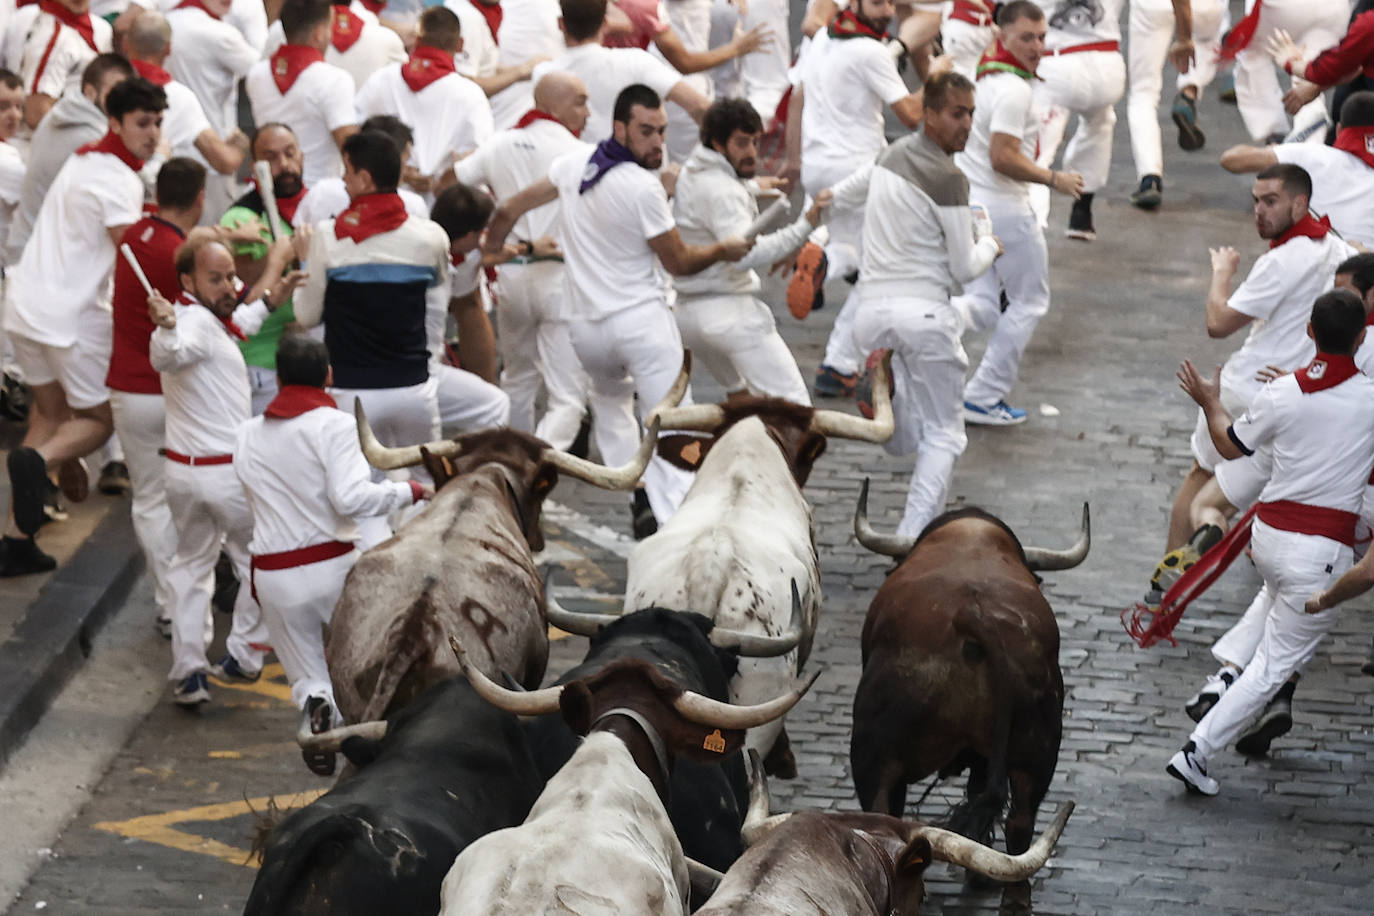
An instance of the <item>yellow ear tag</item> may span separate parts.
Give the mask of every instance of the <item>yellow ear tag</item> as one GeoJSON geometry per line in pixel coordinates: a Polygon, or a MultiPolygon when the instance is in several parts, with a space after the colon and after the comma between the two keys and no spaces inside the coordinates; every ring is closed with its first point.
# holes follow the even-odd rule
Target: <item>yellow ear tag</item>
{"type": "Polygon", "coordinates": [[[703,749],[719,754],[723,754],[726,749],[726,742],[718,728],[706,736],[703,742],[703,749]]]}

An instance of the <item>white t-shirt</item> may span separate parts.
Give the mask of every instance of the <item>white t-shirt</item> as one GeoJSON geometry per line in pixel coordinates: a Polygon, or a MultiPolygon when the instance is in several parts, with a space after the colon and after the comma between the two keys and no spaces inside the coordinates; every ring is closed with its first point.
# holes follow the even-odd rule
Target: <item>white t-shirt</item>
{"type": "Polygon", "coordinates": [[[590,152],[578,149],[554,160],[547,175],[559,191],[564,229],[565,290],[571,318],[598,319],[630,307],[656,303],[666,306],[664,286],[656,270],[657,260],[647,241],[671,230],[676,225],[663,187],[657,175],[631,162],[612,167],[585,195],[578,192],[589,163],[590,152]]]}
{"type": "MultiPolygon", "coordinates": [[[[12,216],[21,199],[23,181],[26,169],[25,163],[17,148],[11,144],[0,141],[0,240],[7,237],[12,216]]],[[[0,247],[0,266],[3,266],[3,247],[0,247]]]]}
{"type": "Polygon", "coordinates": [[[1024,199],[1028,197],[1027,183],[1013,179],[993,170],[990,158],[990,142],[992,134],[999,133],[1019,137],[1021,141],[1021,151],[1027,159],[1035,159],[1040,119],[1030,81],[1012,72],[989,73],[976,81],[974,120],[965,150],[955,155],[955,163],[969,179],[972,200],[977,201],[980,194],[994,193],[1024,199]]]}
{"type": "Polygon", "coordinates": [[[1374,184],[1374,170],[1356,155],[1324,145],[1303,143],[1284,143],[1271,147],[1279,162],[1298,165],[1310,174],[1313,186],[1310,208],[1314,213],[1329,217],[1334,228],[1348,241],[1357,241],[1374,248],[1374,184]]]}
{"type": "MultiPolygon", "coordinates": [[[[37,3],[17,9],[8,24],[4,43],[6,67],[20,76],[27,93],[43,94],[55,99],[68,89],[79,91],[83,70],[98,54],[74,29],[58,22],[54,16],[40,11],[37,3]]],[[[90,15],[96,48],[101,52],[110,52],[112,44],[112,29],[109,23],[97,16],[90,15]]]]}
{"type": "MultiPolygon", "coordinates": [[[[547,176],[554,160],[576,149],[590,157],[591,147],[575,137],[560,123],[540,119],[523,128],[499,132],[469,156],[457,162],[453,169],[458,180],[468,185],[487,185],[497,200],[505,199],[547,176]]],[[[531,240],[548,235],[561,239],[560,208],[558,200],[523,214],[512,229],[514,237],[531,240]]]]}
{"type": "Polygon", "coordinates": [[[1320,294],[1332,288],[1336,266],[1356,251],[1329,232],[1323,239],[1316,240],[1300,236],[1267,251],[1257,259],[1245,280],[1228,299],[1227,307],[1255,318],[1242,346],[1227,359],[1221,371],[1222,389],[1248,400],[1260,386],[1254,375],[1266,366],[1273,365],[1287,371],[1299,369],[1309,361],[1315,352],[1315,344],[1305,333],[1313,303],[1320,294]]]}
{"type": "MultiPolygon", "coordinates": [[[[325,51],[325,61],[346,71],[353,80],[355,88],[361,87],[373,74],[390,63],[404,62],[407,58],[403,40],[395,31],[378,23],[376,17],[354,2],[348,9],[361,21],[361,32],[357,40],[344,51],[338,50],[332,43],[325,51]]],[[[269,26],[263,57],[269,57],[286,42],[280,19],[269,26]]]]}
{"type": "Polygon", "coordinates": [[[423,175],[434,176],[450,166],[450,155],[471,152],[494,133],[491,109],[485,94],[477,84],[457,73],[448,74],[434,81],[417,93],[412,90],[402,76],[402,64],[390,64],[373,75],[358,93],[355,103],[360,122],[373,115],[393,115],[412,128],[413,138],[411,161],[423,175]]]}
{"type": "MultiPolygon", "coordinates": [[[[485,17],[469,0],[444,0],[443,5],[454,13],[459,19],[464,49],[454,56],[458,72],[467,76],[490,76],[500,68],[500,55],[497,44],[485,17]]],[[[503,9],[503,24],[510,11],[503,9]]]]}
{"type": "Polygon", "coordinates": [[[238,29],[224,21],[216,20],[199,8],[183,7],[165,13],[174,37],[165,66],[176,79],[194,92],[208,121],[220,137],[228,137],[237,126],[237,84],[260,58],[259,50],[249,43],[238,29]]]}
{"type": "Polygon", "coordinates": [[[1121,40],[1120,24],[1125,4],[1123,0],[1037,0],[1038,5],[1044,10],[1048,27],[1046,45],[1047,49],[1057,49],[1101,41],[1121,40]]]}
{"type": "Polygon", "coordinates": [[[198,156],[195,146],[196,139],[211,126],[194,91],[174,79],[163,87],[168,103],[162,122],[162,138],[170,147],[172,156],[198,156]]]}
{"type": "Polygon", "coordinates": [[[111,282],[116,249],[106,229],[136,223],[141,217],[145,186],[137,173],[115,155],[96,152],[72,155],[59,171],[43,202],[32,233],[17,266],[8,274],[5,329],[35,341],[57,347],[73,346],[78,337],[78,325],[90,321],[109,321],[111,282]]]}
{"type": "MultiPolygon", "coordinates": [[[[565,48],[558,22],[562,12],[558,0],[502,0],[503,16],[498,35],[499,66],[503,68],[518,66],[535,57],[543,56],[553,58],[562,54],[565,48]]],[[[533,79],[515,83],[490,98],[496,129],[512,127],[524,113],[533,107],[533,79]]]]}
{"type": "Polygon", "coordinates": [[[271,59],[263,59],[253,66],[246,79],[245,87],[248,94],[255,123],[282,122],[291,127],[296,134],[304,159],[304,180],[307,188],[327,177],[339,177],[343,171],[342,158],[331,131],[358,123],[353,103],[354,89],[352,78],[343,70],[324,61],[312,63],[302,71],[284,96],[273,79],[271,59]]]}
{"type": "MultiPolygon", "coordinates": [[[[230,26],[261,56],[267,39],[268,23],[265,6],[262,0],[232,0],[229,10],[221,21],[230,26]]],[[[165,15],[178,7],[183,0],[131,0],[131,4],[162,11],[165,15]]]]}
{"type": "MultiPolygon", "coordinates": [[[[341,178],[328,178],[310,186],[298,206],[292,223],[293,227],[308,225],[314,226],[323,221],[334,219],[348,207],[350,202],[349,196],[341,178]]],[[[428,220],[429,207],[421,196],[407,188],[399,188],[397,192],[401,198],[409,215],[428,220]]]]}
{"type": "Polygon", "coordinates": [[[667,93],[682,80],[678,72],[648,53],[636,48],[607,48],[593,43],[568,49],[560,56],[537,66],[533,74],[534,84],[546,73],[557,71],[570,72],[580,77],[588,88],[590,115],[581,135],[591,141],[598,142],[611,136],[614,104],[619,92],[636,83],[646,85],[666,99],[667,93]]]}
{"type": "Polygon", "coordinates": [[[885,145],[883,109],[908,95],[908,91],[899,77],[892,56],[880,42],[869,38],[830,39],[828,35],[822,41],[813,43],[803,77],[805,96],[802,112],[803,170],[830,169],[844,165],[855,167],[871,160],[885,145]]]}

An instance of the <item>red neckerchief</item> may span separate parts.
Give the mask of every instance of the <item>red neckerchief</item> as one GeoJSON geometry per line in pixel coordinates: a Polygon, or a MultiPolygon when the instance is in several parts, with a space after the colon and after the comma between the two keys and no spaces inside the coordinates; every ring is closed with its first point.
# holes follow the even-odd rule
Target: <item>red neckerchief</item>
{"type": "Polygon", "coordinates": [[[271,57],[271,73],[276,86],[283,95],[287,93],[301,74],[310,66],[325,59],[322,52],[310,47],[300,45],[284,44],[271,57]]]}
{"type": "Polygon", "coordinates": [[[127,147],[120,137],[111,131],[106,133],[99,141],[83,145],[76,151],[79,156],[93,152],[106,153],[117,157],[135,172],[140,172],[144,165],[144,161],[136,157],[127,147]]]}
{"type": "Polygon", "coordinates": [[[489,2],[483,2],[483,0],[471,0],[472,5],[482,14],[485,19],[494,42],[499,43],[498,34],[503,18],[503,11],[499,1],[489,2]]]}
{"type": "Polygon", "coordinates": [[[1374,126],[1342,127],[1338,132],[1333,147],[1361,158],[1368,165],[1374,168],[1374,126]]]}
{"type": "Polygon", "coordinates": [[[40,11],[52,15],[58,22],[75,30],[90,48],[100,53],[95,42],[92,23],[89,14],[78,14],[74,13],[54,0],[37,0],[40,11]]]}
{"type": "MultiPolygon", "coordinates": [[[[544,120],[556,123],[566,128],[566,125],[550,114],[536,108],[528,111],[518,120],[515,126],[516,129],[524,128],[540,120],[544,120]]],[[[573,134],[575,137],[580,135],[580,131],[573,134]]]]}
{"type": "Polygon", "coordinates": [[[181,295],[176,304],[188,306],[199,306],[206,309],[215,319],[221,323],[227,333],[233,338],[240,341],[246,341],[247,337],[231,318],[227,319],[220,318],[216,313],[192,294],[183,290],[181,295]]]}
{"type": "Polygon", "coordinates": [[[1275,248],[1297,237],[1305,237],[1315,239],[1322,239],[1332,228],[1329,218],[1324,216],[1317,220],[1309,213],[1297,221],[1278,237],[1270,241],[1270,249],[1275,248]]]}
{"type": "Polygon", "coordinates": [[[187,8],[193,8],[200,9],[213,19],[220,20],[221,16],[208,7],[200,0],[185,0],[177,5],[176,9],[187,8]]]}
{"type": "Polygon", "coordinates": [[[347,4],[336,4],[334,8],[331,43],[334,48],[341,53],[347,52],[360,38],[363,30],[363,21],[349,10],[347,4]]]}
{"type": "Polygon", "coordinates": [[[882,41],[885,36],[859,17],[853,9],[845,9],[833,20],[828,29],[829,37],[837,39],[845,39],[863,37],[867,37],[882,41]]]}
{"type": "Polygon", "coordinates": [[[1262,0],[1256,0],[1250,11],[1223,36],[1219,53],[1220,61],[1227,61],[1234,60],[1237,55],[1249,45],[1257,29],[1261,12],[1262,0]]]}
{"type": "Polygon", "coordinates": [[[303,385],[284,385],[264,410],[263,416],[278,419],[290,419],[319,408],[337,408],[337,404],[333,398],[321,388],[303,385]]]}
{"type": "MultiPolygon", "coordinates": [[[[302,183],[301,190],[291,197],[283,197],[276,194],[276,200],[279,213],[288,224],[294,222],[294,216],[300,204],[307,192],[307,187],[302,183]]],[[[250,178],[248,183],[256,189],[261,197],[261,191],[255,178],[250,178]]]]}
{"type": "Polygon", "coordinates": [[[408,87],[414,92],[418,93],[432,83],[451,73],[456,72],[453,55],[438,48],[417,45],[409,60],[401,68],[401,74],[408,87]]]}
{"type": "Polygon", "coordinates": [[[360,196],[351,203],[350,207],[337,217],[334,224],[336,239],[350,239],[358,244],[375,235],[394,230],[402,225],[408,217],[404,202],[397,193],[378,192],[360,196]]]}
{"type": "Polygon", "coordinates": [[[387,4],[387,0],[359,0],[362,6],[367,10],[380,17],[380,15],[387,4]]]}
{"type": "Polygon", "coordinates": [[[1301,390],[1307,394],[1335,387],[1359,373],[1353,357],[1346,355],[1335,355],[1318,352],[1315,358],[1309,365],[1294,374],[1301,390]]]}
{"type": "Polygon", "coordinates": [[[1028,80],[1037,78],[1035,73],[1026,69],[1005,47],[999,38],[995,42],[992,48],[985,52],[979,60],[976,69],[976,78],[980,79],[986,75],[998,72],[1009,72],[1028,80]]]}
{"type": "Polygon", "coordinates": [[[157,86],[162,87],[171,82],[172,78],[170,73],[158,65],[139,60],[131,60],[130,63],[135,71],[143,78],[157,86]]]}

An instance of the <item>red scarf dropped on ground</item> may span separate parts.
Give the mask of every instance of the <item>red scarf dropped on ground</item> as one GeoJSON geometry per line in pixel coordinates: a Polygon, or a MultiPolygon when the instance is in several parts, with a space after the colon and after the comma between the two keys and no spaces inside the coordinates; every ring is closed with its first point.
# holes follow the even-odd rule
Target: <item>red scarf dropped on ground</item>
{"type": "Polygon", "coordinates": [[[171,74],[160,66],[142,60],[130,60],[131,65],[138,75],[157,86],[164,87],[172,80],[171,74]]]}
{"type": "Polygon", "coordinates": [[[286,385],[281,388],[279,392],[264,410],[264,417],[279,419],[290,419],[319,408],[338,408],[335,401],[324,389],[303,385],[286,385]]]}
{"type": "Polygon", "coordinates": [[[1374,169],[1374,126],[1362,126],[1342,128],[1338,131],[1333,147],[1359,157],[1370,167],[1374,169]]]}
{"type": "Polygon", "coordinates": [[[1309,213],[1296,222],[1278,237],[1270,241],[1270,249],[1275,248],[1297,237],[1305,237],[1315,239],[1322,239],[1332,228],[1329,218],[1324,216],[1317,220],[1309,213]]]}
{"type": "Polygon", "coordinates": [[[364,24],[362,20],[350,11],[346,3],[335,3],[334,8],[334,15],[332,26],[331,45],[340,53],[346,52],[360,39],[364,24]]]}
{"type": "Polygon", "coordinates": [[[866,37],[881,41],[885,36],[862,18],[852,9],[845,9],[834,19],[828,29],[829,37],[836,39],[845,39],[866,37]]]}
{"type": "Polygon", "coordinates": [[[976,78],[980,79],[989,74],[999,72],[1009,72],[1028,80],[1037,78],[1035,73],[1024,68],[1022,64],[1005,48],[999,38],[991,48],[982,55],[977,65],[976,72],[976,78]]]}
{"type": "Polygon", "coordinates": [[[1359,370],[1351,356],[1347,355],[1336,355],[1318,352],[1314,360],[1305,367],[1294,374],[1301,390],[1307,394],[1335,387],[1357,374],[1359,370]]]}
{"type": "Polygon", "coordinates": [[[96,152],[109,154],[117,157],[135,172],[140,172],[144,165],[144,161],[136,157],[128,148],[119,136],[110,131],[98,141],[84,145],[75,152],[80,155],[96,152]]]}
{"type": "Polygon", "coordinates": [[[454,56],[438,48],[417,45],[409,60],[401,68],[401,74],[408,87],[414,92],[418,93],[432,83],[455,71],[454,56]]]}
{"type": "Polygon", "coordinates": [[[311,65],[324,60],[323,53],[313,48],[299,45],[283,44],[271,57],[271,73],[276,86],[283,95],[287,93],[301,74],[311,65]]]}
{"type": "Polygon", "coordinates": [[[404,202],[397,193],[377,192],[360,196],[352,201],[349,208],[339,215],[334,224],[336,239],[348,239],[360,243],[371,237],[400,227],[408,219],[404,202]]]}
{"type": "Polygon", "coordinates": [[[95,43],[93,26],[89,14],[80,14],[74,13],[54,0],[37,0],[40,11],[51,15],[59,22],[71,28],[78,33],[91,49],[100,52],[95,43]]]}

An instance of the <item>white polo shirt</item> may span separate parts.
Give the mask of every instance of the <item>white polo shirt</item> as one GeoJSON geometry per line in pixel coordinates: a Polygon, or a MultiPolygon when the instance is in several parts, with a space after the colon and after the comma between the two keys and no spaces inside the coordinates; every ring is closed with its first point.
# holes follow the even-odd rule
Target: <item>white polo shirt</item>
{"type": "Polygon", "coordinates": [[[990,142],[992,134],[1001,133],[1020,138],[1022,154],[1028,159],[1035,159],[1040,120],[1039,110],[1035,103],[1031,81],[1010,72],[994,72],[980,78],[975,83],[975,110],[972,128],[965,149],[955,155],[955,163],[968,178],[972,200],[977,201],[981,195],[995,194],[1022,199],[1028,198],[1028,183],[1010,178],[994,170],[990,160],[990,142]]]}
{"type": "MultiPolygon", "coordinates": [[[[592,147],[571,134],[561,123],[540,118],[523,128],[501,131],[480,146],[474,153],[454,164],[454,172],[459,181],[468,185],[486,185],[497,200],[505,199],[547,176],[554,159],[577,150],[590,157],[592,147]]],[[[560,201],[555,201],[522,214],[512,230],[514,237],[532,240],[548,235],[561,240],[560,201]]]]}
{"type": "MultiPolygon", "coordinates": [[[[342,51],[333,43],[325,50],[325,61],[346,71],[353,80],[355,88],[361,88],[374,73],[391,63],[404,62],[407,58],[403,40],[395,31],[379,24],[375,16],[357,3],[349,5],[349,11],[359,20],[360,32],[355,41],[342,51]]],[[[284,32],[279,19],[269,26],[263,57],[270,57],[285,41],[284,32]]]]}
{"type": "MultiPolygon", "coordinates": [[[[23,182],[26,170],[26,164],[16,147],[6,142],[0,142],[0,240],[7,237],[12,217],[21,200],[23,182]]],[[[3,246],[0,246],[0,266],[4,265],[3,246]]]]}
{"type": "Polygon", "coordinates": [[[448,167],[452,153],[462,154],[472,151],[491,136],[494,130],[490,105],[485,94],[478,85],[459,73],[448,73],[415,93],[405,81],[401,71],[403,63],[392,63],[381,69],[370,78],[357,95],[356,106],[360,121],[375,115],[393,115],[412,128],[413,138],[411,161],[423,175],[433,176],[448,167]]]}
{"type": "Polygon", "coordinates": [[[588,88],[590,115],[582,134],[587,140],[598,141],[611,136],[614,101],[622,90],[633,84],[644,84],[666,99],[667,93],[682,80],[678,72],[645,51],[635,48],[608,48],[590,43],[569,49],[553,60],[542,63],[535,68],[532,82],[536,83],[545,73],[557,71],[570,72],[581,78],[588,88]]]}
{"type": "MultiPolygon", "coordinates": [[[[459,18],[461,34],[463,39],[463,50],[454,56],[458,71],[467,76],[490,76],[500,68],[500,56],[496,40],[484,15],[468,0],[444,0],[443,5],[454,13],[459,18]]],[[[511,13],[503,7],[502,24],[511,13]]]]}
{"type": "Polygon", "coordinates": [[[5,330],[49,346],[68,347],[76,343],[81,322],[110,321],[111,282],[116,250],[107,228],[136,223],[141,217],[145,189],[139,175],[115,155],[95,152],[72,155],[59,171],[42,204],[31,235],[18,264],[7,274],[5,330]]]}
{"type": "Polygon", "coordinates": [[[166,94],[168,106],[164,113],[162,125],[162,137],[170,147],[172,156],[199,156],[194,144],[196,140],[206,129],[213,129],[195,93],[182,83],[173,80],[162,87],[166,94]]]}
{"type": "Polygon", "coordinates": [[[34,3],[16,10],[7,25],[4,45],[6,66],[20,77],[28,94],[43,94],[55,99],[67,90],[80,91],[81,76],[86,66],[100,53],[109,52],[112,46],[112,29],[109,23],[95,15],[90,16],[96,49],[92,48],[74,29],[61,23],[52,15],[44,12],[34,3]]]}
{"type": "MultiPolygon", "coordinates": [[[[533,58],[543,56],[552,59],[562,54],[565,48],[558,22],[562,12],[558,0],[502,0],[503,16],[498,35],[499,67],[504,68],[518,66],[533,58]]],[[[490,98],[495,126],[498,130],[513,127],[520,117],[533,106],[533,80],[524,80],[515,83],[490,98]]]]}
{"type": "Polygon", "coordinates": [[[352,78],[343,70],[324,61],[313,62],[301,72],[285,94],[279,90],[273,78],[271,57],[254,64],[245,81],[255,123],[281,122],[289,125],[296,134],[304,159],[304,181],[307,188],[325,178],[342,176],[343,162],[331,131],[358,123],[353,101],[354,89],[352,78]]]}
{"type": "Polygon", "coordinates": [[[237,84],[260,58],[259,49],[250,44],[239,30],[227,22],[215,19],[197,7],[182,7],[165,13],[174,37],[165,66],[176,79],[194,92],[208,121],[221,138],[229,136],[237,126],[237,84]]]}
{"type": "Polygon", "coordinates": [[[614,166],[585,195],[578,192],[590,159],[589,151],[575,150],[554,160],[547,175],[558,189],[562,208],[565,288],[572,318],[595,320],[625,309],[647,304],[666,305],[664,285],[656,270],[657,258],[647,241],[671,230],[676,225],[663,187],[657,175],[631,162],[614,166]]]}
{"type": "Polygon", "coordinates": [[[1356,155],[1321,144],[1285,143],[1273,146],[1272,150],[1280,163],[1295,164],[1306,170],[1311,177],[1313,189],[1309,207],[1315,213],[1329,217],[1334,228],[1347,240],[1360,242],[1369,247],[1374,246],[1374,170],[1356,155]]]}
{"type": "MultiPolygon", "coordinates": [[[[803,170],[852,168],[869,161],[886,146],[883,109],[905,97],[908,91],[899,76],[891,53],[877,40],[865,37],[833,39],[824,33],[825,37],[813,42],[802,80],[805,96],[802,114],[803,170]]],[[[760,112],[765,119],[773,113],[760,112]]]]}

